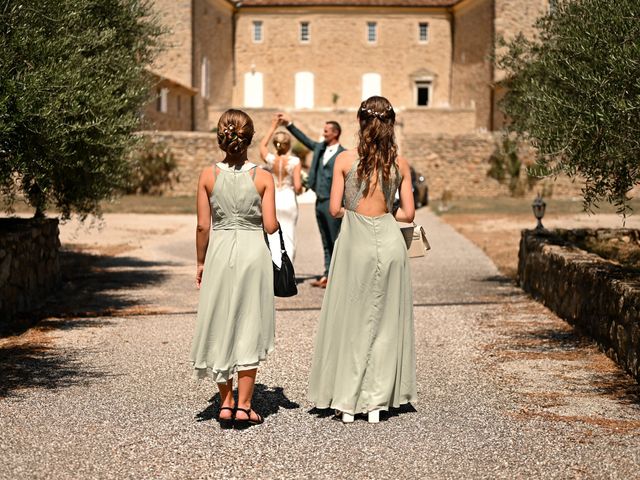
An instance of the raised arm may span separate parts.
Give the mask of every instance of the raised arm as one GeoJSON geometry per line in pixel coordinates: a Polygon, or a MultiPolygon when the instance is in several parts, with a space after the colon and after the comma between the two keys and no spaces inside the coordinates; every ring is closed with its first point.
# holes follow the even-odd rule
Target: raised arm
{"type": "Polygon", "coordinates": [[[280,121],[278,116],[274,115],[272,119],[271,125],[269,130],[265,136],[262,139],[259,146],[260,148],[260,155],[262,160],[265,161],[268,154],[269,153],[268,146],[269,141],[273,135],[278,126],[280,121]]]}
{"type": "Polygon", "coordinates": [[[402,157],[398,157],[397,161],[402,179],[399,190],[400,190],[400,206],[395,215],[396,220],[402,222],[410,223],[414,221],[415,213],[415,208],[411,182],[411,174],[408,162],[402,157]]]}
{"type": "Polygon", "coordinates": [[[211,209],[209,201],[209,192],[213,191],[213,186],[215,181],[213,171],[216,166],[204,168],[200,175],[196,194],[197,200],[197,214],[196,247],[197,265],[196,274],[196,287],[200,288],[211,227],[211,209]]]}
{"type": "Polygon", "coordinates": [[[288,131],[299,141],[312,151],[317,147],[318,143],[312,140],[301,131],[293,124],[290,116],[282,112],[277,114],[281,124],[285,125],[288,131]]]}

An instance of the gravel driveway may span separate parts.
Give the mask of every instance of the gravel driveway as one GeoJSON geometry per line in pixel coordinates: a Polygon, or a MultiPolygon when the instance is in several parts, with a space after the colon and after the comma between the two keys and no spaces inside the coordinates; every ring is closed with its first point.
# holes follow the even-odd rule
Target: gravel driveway
{"type": "MultiPolygon", "coordinates": [[[[369,424],[362,418],[347,426],[316,409],[305,399],[313,336],[323,293],[303,282],[298,297],[278,300],[276,349],[258,375],[254,407],[266,417],[265,425],[242,431],[221,431],[216,423],[217,401],[212,383],[191,380],[188,357],[198,295],[193,286],[195,218],[183,216],[106,215],[104,230],[87,230],[69,223],[61,228],[63,244],[75,243],[103,256],[89,258],[85,274],[97,300],[87,294],[82,275],[66,286],[60,297],[49,302],[54,316],[43,320],[39,328],[20,337],[1,340],[0,399],[0,479],[43,478],[332,478],[640,478],[640,393],[636,384],[586,340],[498,274],[492,262],[474,245],[423,208],[416,219],[426,227],[433,248],[425,259],[412,259],[418,370],[418,402],[412,407],[384,415],[380,424],[369,424]]],[[[311,205],[301,205],[296,272],[305,279],[321,272],[322,254],[311,205]]]]}

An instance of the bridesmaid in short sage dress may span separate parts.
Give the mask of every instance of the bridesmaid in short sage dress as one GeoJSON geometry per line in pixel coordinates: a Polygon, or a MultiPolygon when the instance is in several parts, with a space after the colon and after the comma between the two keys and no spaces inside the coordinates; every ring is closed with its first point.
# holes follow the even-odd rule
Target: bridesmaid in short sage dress
{"type": "Polygon", "coordinates": [[[370,423],[378,422],[379,411],[416,401],[416,374],[411,280],[406,246],[397,221],[413,222],[414,210],[408,162],[397,155],[393,133],[395,115],[389,102],[382,97],[371,97],[363,103],[358,113],[361,130],[358,151],[352,150],[341,153],[334,168],[330,210],[334,216],[344,215],[330,267],[328,283],[315,340],[309,394],[316,407],[336,409],[344,422],[352,422],[355,414],[367,412],[370,423]],[[394,216],[392,212],[395,193],[400,189],[400,207],[394,216]],[[388,146],[371,153],[370,144],[388,146]]]}
{"type": "Polygon", "coordinates": [[[220,423],[223,428],[247,426],[262,423],[262,417],[250,408],[257,367],[274,348],[274,292],[271,256],[264,239],[263,228],[270,234],[278,229],[275,215],[274,184],[271,175],[246,160],[246,156],[253,132],[252,120],[243,112],[231,109],[221,117],[218,126],[218,143],[227,154],[225,160],[205,169],[201,175],[198,193],[198,231],[197,242],[198,258],[197,281],[200,291],[196,328],[191,351],[191,359],[197,378],[210,377],[218,384],[221,400],[220,423]],[[233,375],[238,373],[238,406],[233,403],[233,375]],[[209,237],[211,221],[214,229],[209,237]]]}

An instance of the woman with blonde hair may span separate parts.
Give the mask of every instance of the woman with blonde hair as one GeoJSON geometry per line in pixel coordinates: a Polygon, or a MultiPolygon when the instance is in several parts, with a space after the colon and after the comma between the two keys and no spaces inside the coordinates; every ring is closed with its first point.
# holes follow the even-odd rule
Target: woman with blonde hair
{"type": "MultiPolygon", "coordinates": [[[[282,229],[286,252],[293,262],[295,255],[295,232],[298,216],[298,205],[296,195],[302,192],[301,171],[301,162],[298,157],[290,154],[291,144],[291,137],[288,133],[281,131],[276,132],[280,120],[276,114],[272,121],[271,127],[260,143],[260,155],[266,163],[265,167],[273,176],[276,188],[275,198],[276,208],[276,215],[282,229]],[[269,152],[268,145],[270,138],[275,149],[276,154],[269,152]]],[[[278,234],[268,236],[273,258],[276,264],[280,266],[280,243],[278,234]]]]}
{"type": "Polygon", "coordinates": [[[416,375],[411,281],[406,245],[397,222],[412,222],[415,214],[409,163],[398,155],[394,133],[395,113],[387,98],[373,96],[362,103],[357,115],[360,128],[357,149],[342,152],[336,160],[330,197],[330,213],[336,217],[343,216],[341,230],[336,243],[329,272],[329,279],[316,335],[310,380],[309,396],[318,408],[334,408],[342,417],[343,422],[352,422],[355,414],[366,413],[371,423],[378,422],[380,411],[416,400],[416,375]],[[401,207],[393,214],[394,195],[399,190],[401,207]]]}
{"type": "Polygon", "coordinates": [[[264,422],[263,418],[251,408],[257,367],[274,348],[274,298],[273,269],[270,254],[264,239],[263,228],[268,234],[277,231],[277,221],[275,213],[275,189],[272,176],[247,160],[247,150],[254,134],[253,122],[247,114],[239,110],[228,110],[219,118],[217,132],[218,145],[226,155],[222,161],[204,169],[200,176],[197,192],[197,229],[196,240],[197,260],[196,283],[200,291],[196,328],[191,351],[191,360],[197,377],[210,377],[218,384],[221,406],[218,418],[221,428],[241,428],[264,422]],[[238,374],[238,399],[236,405],[233,394],[233,375],[238,374]]]}

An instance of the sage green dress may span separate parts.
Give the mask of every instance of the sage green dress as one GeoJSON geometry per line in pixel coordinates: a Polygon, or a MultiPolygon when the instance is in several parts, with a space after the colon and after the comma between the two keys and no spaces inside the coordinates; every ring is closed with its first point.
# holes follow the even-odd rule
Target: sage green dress
{"type": "MultiPolygon", "coordinates": [[[[318,408],[333,408],[350,414],[365,413],[376,409],[387,410],[416,400],[416,380],[412,288],[406,245],[398,224],[390,212],[373,218],[355,212],[367,182],[358,182],[356,170],[357,160],[345,179],[344,203],[346,211],[332,257],[327,286],[316,335],[310,380],[309,396],[318,408]]],[[[398,168],[392,168],[390,182],[383,186],[388,211],[392,211],[393,200],[401,180],[398,168]]]]}
{"type": "Polygon", "coordinates": [[[275,325],[273,274],[271,256],[263,234],[261,198],[255,187],[256,165],[248,162],[236,171],[222,162],[213,167],[216,178],[210,200],[213,226],[206,255],[199,299],[196,328],[191,351],[191,360],[197,377],[210,377],[217,383],[225,383],[238,371],[256,368],[273,349],[275,325]]]}

